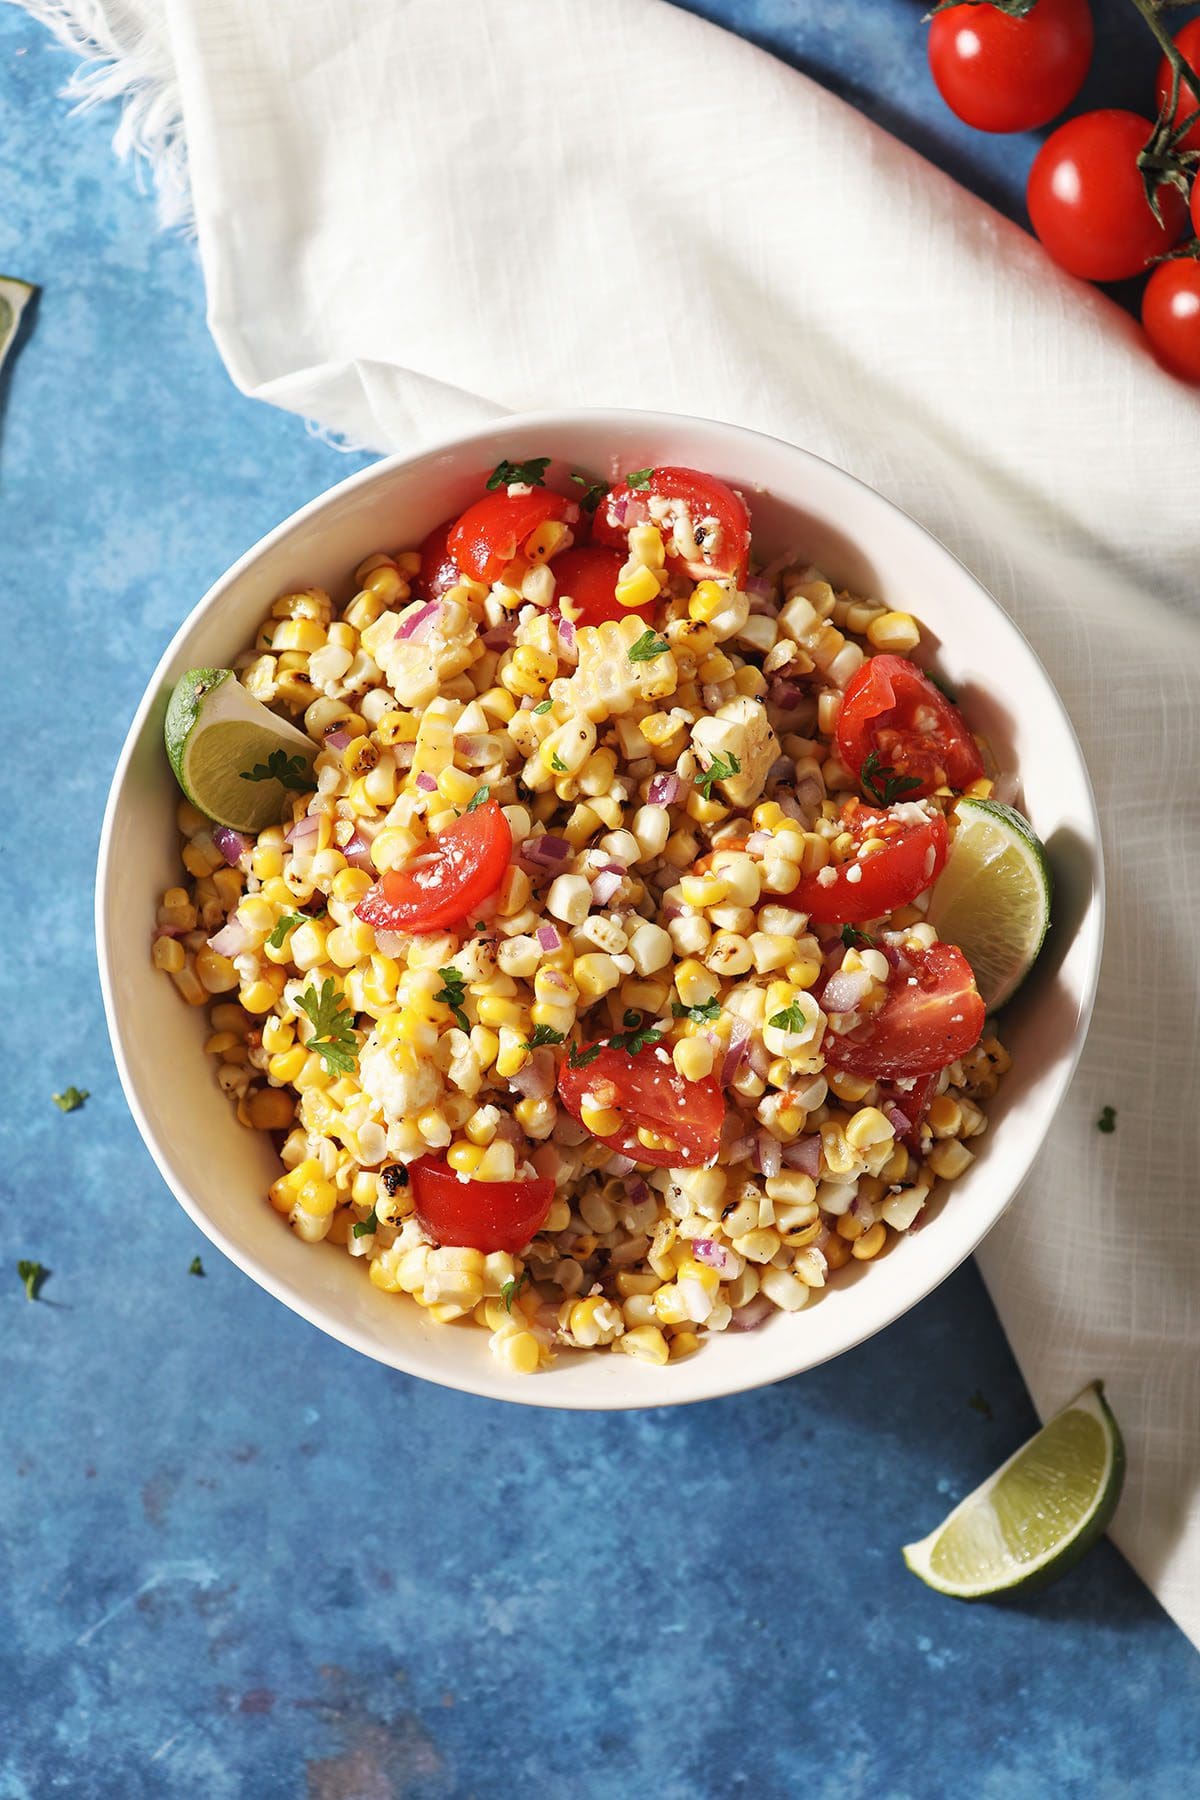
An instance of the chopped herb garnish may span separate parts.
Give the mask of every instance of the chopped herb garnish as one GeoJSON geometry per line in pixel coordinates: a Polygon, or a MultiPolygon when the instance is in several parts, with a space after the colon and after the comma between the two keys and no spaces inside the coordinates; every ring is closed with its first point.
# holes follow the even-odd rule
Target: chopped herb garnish
{"type": "Polygon", "coordinates": [[[630,646],[627,653],[630,661],[634,663],[648,662],[669,651],[670,646],[666,639],[658,636],[648,627],[630,646]]]}
{"type": "Polygon", "coordinates": [[[969,1398],[967,1404],[973,1409],[990,1421],[994,1416],[992,1406],[978,1387],[969,1398]]]}
{"type": "Polygon", "coordinates": [[[627,485],[633,489],[646,489],[654,472],[653,467],[648,467],[627,474],[625,478],[627,485]]]}
{"type": "Polygon", "coordinates": [[[478,788],[465,807],[465,813],[469,814],[485,803],[490,798],[490,790],[488,785],[484,784],[478,788]]]}
{"type": "Polygon", "coordinates": [[[580,506],[586,513],[593,514],[607,491],[607,484],[603,482],[590,482],[586,476],[577,472],[571,472],[570,480],[585,490],[580,497],[580,506]]]}
{"type": "Polygon", "coordinates": [[[568,1057],[568,1063],[571,1068],[581,1068],[590,1065],[599,1055],[604,1046],[603,1042],[597,1042],[584,1049],[580,1049],[573,1045],[569,1048],[568,1057]]]}
{"type": "Polygon", "coordinates": [[[373,1235],[378,1227],[378,1221],[376,1208],[374,1205],[365,1220],[355,1222],[352,1228],[352,1234],[355,1239],[368,1235],[373,1235]]]}
{"type": "Polygon", "coordinates": [[[31,1302],[39,1298],[41,1288],[51,1272],[39,1262],[22,1259],[17,1264],[17,1272],[24,1285],[26,1297],[31,1302]]]}
{"type": "Polygon", "coordinates": [[[547,1046],[556,1046],[562,1044],[564,1040],[564,1034],[552,1028],[539,1024],[534,1029],[532,1034],[527,1041],[526,1047],[531,1050],[547,1046]]]}
{"type": "Polygon", "coordinates": [[[316,786],[310,767],[302,753],[297,753],[289,757],[281,748],[270,753],[267,763],[256,764],[252,770],[240,772],[240,779],[255,782],[276,780],[286,789],[299,792],[312,792],[316,786]]]}
{"type": "Polygon", "coordinates": [[[851,924],[847,924],[842,927],[841,938],[844,946],[848,948],[855,948],[872,947],[874,943],[873,937],[851,924]]]}
{"type": "Polygon", "coordinates": [[[319,991],[311,984],[299,997],[297,1003],[313,1024],[315,1032],[305,1047],[319,1055],[330,1074],[349,1074],[355,1069],[358,1056],[358,1039],[352,1023],[354,1015],[348,1007],[344,1007],[332,977],[326,977],[319,991]]]}
{"type": "Polygon", "coordinates": [[[627,1010],[622,1017],[627,1030],[608,1039],[609,1047],[624,1051],[632,1057],[644,1048],[655,1046],[663,1041],[664,1033],[655,1029],[653,1024],[647,1025],[643,1024],[643,1015],[633,1010],[627,1010]]]}
{"type": "Polygon", "coordinates": [[[1097,1129],[1106,1134],[1112,1134],[1116,1128],[1116,1110],[1111,1106],[1104,1106],[1100,1117],[1097,1121],[1097,1129]]]}
{"type": "Polygon", "coordinates": [[[731,752],[726,755],[716,754],[707,768],[696,778],[695,785],[707,800],[712,800],[712,787],[715,782],[727,780],[741,771],[741,765],[737,756],[731,752]]]}
{"type": "Polygon", "coordinates": [[[192,1276],[201,1277],[205,1277],[205,1272],[200,1255],[195,1255],[188,1267],[188,1274],[192,1276]]]}
{"type": "Polygon", "coordinates": [[[551,699],[547,698],[535,706],[532,710],[535,715],[544,715],[552,710],[553,702],[551,699]]]}
{"type": "Polygon", "coordinates": [[[672,1014],[677,1018],[687,1018],[698,1023],[713,1022],[720,1017],[721,1007],[718,999],[714,998],[706,1002],[691,1006],[686,1006],[676,1002],[672,1002],[672,1014]]]}
{"type": "Polygon", "coordinates": [[[486,490],[491,491],[514,484],[521,484],[529,486],[542,486],[551,459],[547,457],[529,459],[523,463],[514,463],[504,459],[496,466],[486,484],[486,490]]]}
{"type": "Polygon", "coordinates": [[[452,965],[438,969],[438,974],[444,984],[441,990],[433,996],[435,1000],[448,1006],[461,1030],[469,1032],[470,1024],[464,1009],[465,999],[465,976],[452,965]]]}
{"type": "Polygon", "coordinates": [[[385,1191],[389,1197],[394,1197],[398,1190],[409,1185],[409,1178],[407,1169],[401,1164],[392,1164],[382,1169],[380,1175],[385,1191]]]}
{"type": "Polygon", "coordinates": [[[277,921],[267,941],[269,946],[281,950],[289,933],[297,927],[307,922],[308,915],[293,913],[284,913],[277,921]]]}
{"type": "Polygon", "coordinates": [[[898,774],[894,767],[882,762],[876,750],[871,750],[864,761],[860,774],[861,785],[868,796],[882,806],[889,806],[900,796],[923,786],[920,778],[898,774]]]}
{"type": "Polygon", "coordinates": [[[567,766],[555,751],[551,753],[550,766],[554,772],[563,774],[568,773],[567,766]]]}
{"type": "Polygon", "coordinates": [[[771,1027],[784,1032],[798,1032],[808,1030],[810,1022],[798,1003],[793,1002],[788,1008],[772,1016],[768,1022],[771,1027]]]}
{"type": "Polygon", "coordinates": [[[52,1094],[53,1103],[65,1114],[81,1108],[89,1097],[89,1091],[79,1089],[73,1085],[68,1087],[61,1093],[52,1094]]]}
{"type": "Polygon", "coordinates": [[[506,1311],[511,1314],[514,1301],[523,1288],[531,1279],[528,1270],[523,1270],[520,1275],[507,1281],[502,1285],[500,1297],[503,1299],[506,1311]]]}

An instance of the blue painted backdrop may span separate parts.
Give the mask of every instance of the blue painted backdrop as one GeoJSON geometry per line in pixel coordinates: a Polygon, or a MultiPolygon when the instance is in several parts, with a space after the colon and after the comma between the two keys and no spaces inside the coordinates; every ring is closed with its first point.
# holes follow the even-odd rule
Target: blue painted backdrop
{"type": "MultiPolygon", "coordinates": [[[[347,1800],[505,1795],[883,1797],[1174,1796],[1196,1791],[1200,1664],[1110,1546],[1027,1607],[965,1609],[934,1597],[904,1573],[897,1552],[1032,1430],[1035,1419],[977,1274],[967,1267],[910,1317],[834,1365],[768,1391],[688,1410],[602,1418],[519,1411],[418,1385],[342,1350],[293,1317],[208,1249],[163,1188],[126,1114],[105,1040],[92,958],[91,881],[102,800],[127,720],[161,648],[196,595],[260,532],[352,466],[230,387],[204,330],[200,275],[188,245],[155,236],[151,207],[108,157],[112,117],[69,120],[55,94],[66,64],[39,29],[8,7],[0,15],[0,265],[45,289],[0,402],[0,552],[6,625],[0,955],[6,1026],[0,1265],[0,1800],[281,1797],[347,1800]],[[54,1270],[39,1305],[27,1304],[13,1265],[35,1256],[54,1270]],[[92,1091],[84,1110],[63,1117],[50,1095],[71,1081],[92,1091]]],[[[919,0],[705,0],[700,9],[798,62],[1015,213],[1032,143],[974,138],[941,112],[925,73],[919,0]]],[[[1110,0],[1090,98],[1135,100],[1154,60],[1110,0]]]]}

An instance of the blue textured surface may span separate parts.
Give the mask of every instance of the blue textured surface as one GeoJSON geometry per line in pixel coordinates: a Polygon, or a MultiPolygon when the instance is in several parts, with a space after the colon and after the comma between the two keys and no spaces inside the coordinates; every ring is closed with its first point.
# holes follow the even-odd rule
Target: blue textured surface
{"type": "MultiPolygon", "coordinates": [[[[7,7],[0,15],[0,265],[45,287],[0,405],[0,548],[7,626],[6,767],[0,930],[7,1066],[0,1247],[0,1800],[178,1795],[185,1800],[429,1800],[523,1792],[623,1800],[626,1795],[880,1797],[1177,1796],[1193,1793],[1200,1742],[1200,1664],[1108,1544],[1056,1589],[1024,1607],[964,1608],[931,1595],[905,1574],[896,1553],[1025,1436],[1036,1421],[977,1275],[968,1267],[907,1319],[838,1363],[769,1391],[676,1412],[605,1417],[520,1411],[415,1384],[340,1349],[285,1311],[206,1246],[162,1186],[126,1114],[103,1033],[90,936],[91,879],[102,800],[127,720],[161,648],[192,599],[260,532],[353,465],[307,438],[298,422],[240,399],[204,333],[202,285],[189,247],[155,236],[150,206],[110,164],[106,119],[67,120],[53,92],[66,66],[38,28],[7,7]],[[39,1305],[27,1305],[12,1265],[27,1255],[54,1269],[39,1305]],[[92,1090],[84,1111],[62,1117],[49,1099],[69,1081],[92,1090]]],[[[961,145],[927,91],[916,4],[723,3],[706,7],[797,59],[948,162],[1017,195],[1027,146],[961,145]],[[869,10],[872,43],[853,46],[869,10]]]]}

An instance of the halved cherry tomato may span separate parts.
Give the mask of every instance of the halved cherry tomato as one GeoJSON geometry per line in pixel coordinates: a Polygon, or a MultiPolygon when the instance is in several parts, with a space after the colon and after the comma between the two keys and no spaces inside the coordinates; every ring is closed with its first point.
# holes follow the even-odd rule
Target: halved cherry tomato
{"type": "Polygon", "coordinates": [[[887,996],[881,1008],[847,1035],[826,1031],[821,1050],[827,1062],[866,1078],[890,1078],[929,1074],[946,1066],[971,1049],[981,1036],[986,1012],[969,964],[958,947],[938,942],[926,950],[906,952],[890,976],[887,996]]]}
{"type": "Polygon", "coordinates": [[[734,576],[741,587],[747,573],[750,542],[750,516],[742,495],[714,476],[689,468],[665,466],[652,470],[644,487],[632,488],[625,481],[613,487],[598,506],[593,523],[594,540],[626,551],[630,529],[637,524],[656,523],[666,545],[668,567],[681,568],[695,580],[718,576],[734,576]],[[702,554],[699,560],[689,560],[674,553],[669,521],[666,529],[650,516],[648,502],[653,496],[685,509],[702,554]],[[715,521],[701,543],[699,531],[703,520],[715,521]]]}
{"type": "Polygon", "coordinates": [[[616,551],[596,546],[569,548],[552,560],[551,567],[555,580],[555,597],[567,595],[581,612],[576,624],[593,626],[609,620],[618,620],[632,612],[636,616],[643,616],[655,603],[649,602],[639,608],[629,608],[620,604],[615,597],[615,588],[624,560],[616,551]]]}
{"type": "Polygon", "coordinates": [[[497,579],[538,525],[550,520],[565,521],[570,514],[578,518],[578,505],[563,495],[541,487],[526,494],[511,495],[505,487],[488,493],[464,512],[451,528],[448,539],[449,555],[465,575],[489,584],[497,579]]]}
{"type": "Polygon", "coordinates": [[[726,1107],[719,1083],[712,1075],[697,1081],[686,1081],[676,1070],[664,1046],[644,1046],[634,1054],[607,1045],[585,1066],[572,1068],[569,1058],[560,1067],[558,1090],[564,1105],[580,1121],[585,1100],[592,1108],[614,1109],[622,1115],[620,1130],[598,1140],[639,1163],[662,1167],[692,1167],[710,1165],[717,1156],[726,1107]],[[641,1126],[665,1141],[663,1147],[647,1147],[637,1136],[641,1126]]]}
{"type": "Polygon", "coordinates": [[[488,801],[436,834],[405,867],[386,873],[355,908],[356,915],[376,928],[410,934],[429,933],[466,917],[499,888],[513,856],[511,827],[495,801],[488,801]]]}
{"type": "Polygon", "coordinates": [[[907,1078],[911,1085],[902,1087],[897,1081],[879,1081],[877,1104],[886,1111],[888,1106],[898,1108],[909,1122],[908,1129],[899,1134],[899,1140],[912,1149],[920,1150],[920,1127],[936,1093],[940,1071],[935,1071],[925,1075],[907,1078]]]}
{"type": "Polygon", "coordinates": [[[440,1245],[471,1247],[487,1254],[497,1252],[517,1253],[525,1247],[543,1224],[553,1201],[554,1183],[550,1178],[494,1182],[462,1179],[446,1164],[428,1156],[410,1165],[409,1175],[415,1215],[426,1232],[440,1245]]]}
{"type": "Polygon", "coordinates": [[[894,813],[852,803],[843,812],[841,828],[850,834],[857,848],[870,836],[881,839],[886,847],[859,860],[856,855],[833,867],[833,880],[822,883],[819,873],[804,876],[788,901],[818,923],[862,922],[880,918],[909,903],[935,879],[947,859],[948,832],[945,819],[937,812],[918,822],[896,819],[894,813]]]}
{"type": "Polygon", "coordinates": [[[453,518],[442,522],[429,533],[420,547],[420,569],[412,584],[413,596],[426,601],[434,600],[461,580],[461,573],[448,550],[448,538],[456,522],[453,518]]]}
{"type": "Polygon", "coordinates": [[[867,659],[847,684],[834,735],[841,760],[859,777],[869,756],[876,755],[865,776],[876,791],[863,784],[869,798],[879,799],[888,794],[888,779],[915,780],[920,785],[893,788],[891,799],[916,799],[945,784],[960,791],[984,775],[983,760],[962,714],[910,661],[896,655],[880,654],[867,659]]]}

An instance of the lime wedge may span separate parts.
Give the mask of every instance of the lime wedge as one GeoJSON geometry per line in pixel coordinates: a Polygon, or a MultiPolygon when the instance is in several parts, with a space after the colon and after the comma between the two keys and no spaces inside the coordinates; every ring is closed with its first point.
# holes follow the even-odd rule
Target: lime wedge
{"type": "Polygon", "coordinates": [[[930,1536],[902,1550],[908,1568],[936,1591],[965,1600],[986,1598],[1044,1586],[1066,1571],[1104,1532],[1115,1510],[1123,1483],[1126,1456],[1118,1426],[1103,1398],[1100,1382],[1088,1387],[985,1482],[957,1506],[930,1536]]]}
{"type": "Polygon", "coordinates": [[[1013,994],[1037,958],[1049,926],[1053,883],[1045,849],[1025,818],[1009,806],[994,801],[963,798],[956,805],[956,827],[946,864],[931,894],[928,916],[941,938],[960,947],[970,964],[989,1013],[997,1009],[1013,994]]]}
{"type": "Polygon", "coordinates": [[[288,796],[315,788],[311,770],[319,746],[248,693],[230,669],[199,668],[187,671],[177,682],[168,704],[164,727],[166,750],[174,773],[186,797],[209,818],[240,831],[256,832],[279,820],[288,796]]]}
{"type": "Polygon", "coordinates": [[[22,313],[36,291],[34,286],[16,278],[0,275],[0,367],[2,367],[8,353],[17,336],[22,313]]]}

